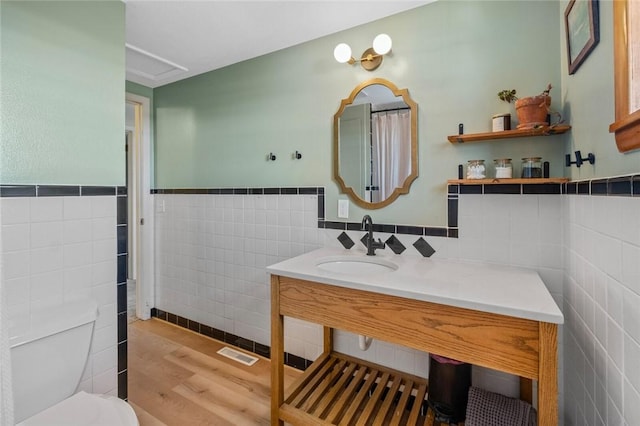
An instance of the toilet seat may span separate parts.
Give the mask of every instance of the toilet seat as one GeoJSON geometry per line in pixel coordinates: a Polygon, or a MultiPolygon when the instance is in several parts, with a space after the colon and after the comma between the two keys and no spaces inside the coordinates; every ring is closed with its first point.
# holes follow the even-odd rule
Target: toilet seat
{"type": "Polygon", "coordinates": [[[131,406],[124,401],[112,396],[106,395],[91,394],[81,391],[53,406],[23,421],[15,426],[113,426],[117,425],[128,426],[139,426],[138,420],[131,406]]]}

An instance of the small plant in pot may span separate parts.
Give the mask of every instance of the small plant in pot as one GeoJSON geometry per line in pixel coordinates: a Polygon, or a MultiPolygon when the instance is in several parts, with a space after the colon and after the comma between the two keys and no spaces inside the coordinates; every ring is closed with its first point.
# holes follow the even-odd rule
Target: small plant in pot
{"type": "Polygon", "coordinates": [[[508,103],[514,102],[519,123],[517,129],[530,129],[549,125],[547,118],[551,101],[549,93],[552,88],[550,83],[541,94],[534,96],[522,98],[518,98],[514,89],[510,90],[503,90],[498,93],[498,97],[502,100],[508,103]]]}

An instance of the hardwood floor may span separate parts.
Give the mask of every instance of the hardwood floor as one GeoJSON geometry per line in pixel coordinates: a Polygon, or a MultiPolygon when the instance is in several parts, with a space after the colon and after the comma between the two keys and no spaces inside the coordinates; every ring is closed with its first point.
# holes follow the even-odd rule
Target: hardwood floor
{"type": "MultiPolygon", "coordinates": [[[[128,398],[138,417],[141,426],[184,425],[268,425],[270,418],[270,360],[261,357],[251,368],[215,353],[221,348],[228,345],[157,319],[146,321],[136,321],[130,324],[128,330],[128,398]]],[[[302,372],[285,366],[285,386],[291,384],[302,372]]]]}

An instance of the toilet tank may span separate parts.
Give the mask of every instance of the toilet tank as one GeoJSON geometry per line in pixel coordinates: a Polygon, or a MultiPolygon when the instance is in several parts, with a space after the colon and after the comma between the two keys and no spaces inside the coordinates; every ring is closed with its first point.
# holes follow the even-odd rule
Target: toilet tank
{"type": "Polygon", "coordinates": [[[81,299],[32,311],[30,317],[10,317],[10,350],[13,376],[14,406],[15,419],[17,423],[71,396],[76,390],[86,365],[95,322],[98,312],[96,301],[89,299],[81,299]]]}

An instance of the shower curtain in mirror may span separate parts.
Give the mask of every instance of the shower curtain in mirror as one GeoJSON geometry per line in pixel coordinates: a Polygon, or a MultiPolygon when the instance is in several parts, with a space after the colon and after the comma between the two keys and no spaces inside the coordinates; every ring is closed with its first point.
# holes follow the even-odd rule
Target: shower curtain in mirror
{"type": "Polygon", "coordinates": [[[371,185],[380,189],[372,192],[372,202],[378,202],[386,200],[396,187],[401,187],[411,171],[410,110],[396,110],[398,111],[377,112],[372,114],[372,180],[371,185]]]}

